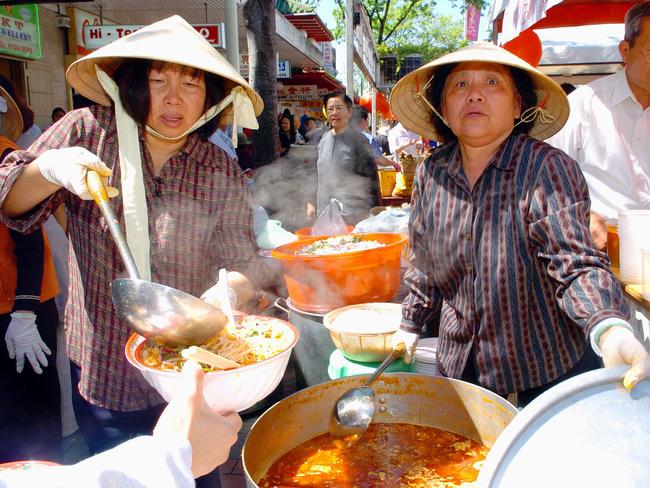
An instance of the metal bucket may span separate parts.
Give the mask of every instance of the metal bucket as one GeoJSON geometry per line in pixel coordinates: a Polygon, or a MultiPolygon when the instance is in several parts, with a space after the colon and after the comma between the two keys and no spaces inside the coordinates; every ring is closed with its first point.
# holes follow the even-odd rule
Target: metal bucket
{"type": "Polygon", "coordinates": [[[298,389],[316,385],[330,380],[328,373],[328,368],[330,356],[336,348],[331,338],[329,330],[323,325],[324,315],[299,310],[291,303],[290,299],[279,298],[274,302],[274,306],[288,314],[288,320],[297,327],[300,333],[300,339],[292,351],[296,372],[296,381],[298,389]]]}
{"type": "MultiPolygon", "coordinates": [[[[373,385],[378,407],[372,422],[381,423],[407,423],[444,429],[467,437],[489,447],[493,445],[500,433],[517,414],[517,409],[500,396],[483,388],[463,381],[442,377],[401,373],[383,374],[373,385]]],[[[355,376],[336,380],[300,391],[280,401],[264,413],[252,426],[243,448],[242,459],[248,488],[257,488],[257,483],[276,460],[293,448],[328,431],[328,420],[333,405],[337,398],[346,391],[361,384],[366,376],[355,376]]]]}

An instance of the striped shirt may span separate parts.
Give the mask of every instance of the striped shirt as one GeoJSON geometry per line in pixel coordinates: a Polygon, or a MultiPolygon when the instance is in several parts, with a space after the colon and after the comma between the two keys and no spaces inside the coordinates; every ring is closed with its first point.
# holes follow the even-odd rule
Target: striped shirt
{"type": "MultiPolygon", "coordinates": [[[[242,272],[261,287],[269,277],[265,267],[257,259],[252,227],[252,212],[248,193],[240,169],[219,148],[195,134],[189,136],[183,149],[166,162],[159,177],[154,177],[152,160],[140,131],[140,140],[149,222],[152,280],[198,296],[216,282],[219,268],[242,272]]],[[[0,218],[13,228],[23,232],[35,229],[62,203],[66,205],[68,217],[70,284],[65,316],[69,356],[82,370],[80,393],[92,404],[118,411],[140,410],[162,403],[162,399],[125,360],[124,347],[130,331],[114,312],[109,284],[117,277],[126,275],[125,268],[104,219],[93,201],[85,201],[62,189],[24,216],[10,220],[0,214],[0,218]]],[[[0,167],[0,206],[23,167],[47,149],[81,145],[114,169],[109,184],[120,189],[117,132],[112,108],[96,106],[71,112],[49,130],[27,151],[13,152],[0,167]]],[[[122,216],[122,201],[119,196],[110,202],[117,215],[122,216]]]]}
{"type": "Polygon", "coordinates": [[[588,226],[590,205],[587,186],[577,163],[562,152],[527,136],[513,134],[503,143],[471,190],[462,169],[460,151],[457,143],[448,143],[436,149],[430,158],[419,167],[415,178],[410,220],[411,265],[404,278],[410,292],[404,300],[402,329],[419,333],[429,321],[439,327],[438,361],[443,372],[450,377],[460,378],[468,360],[474,360],[480,384],[500,394],[521,391],[548,383],[568,371],[582,356],[588,344],[587,335],[596,323],[609,317],[628,318],[628,313],[619,284],[610,271],[608,257],[593,248],[588,226]]]}

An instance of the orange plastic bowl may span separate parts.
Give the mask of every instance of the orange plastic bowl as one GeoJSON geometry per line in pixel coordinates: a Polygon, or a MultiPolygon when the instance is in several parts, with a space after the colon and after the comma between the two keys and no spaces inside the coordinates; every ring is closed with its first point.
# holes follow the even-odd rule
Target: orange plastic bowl
{"type": "Polygon", "coordinates": [[[383,233],[357,234],[364,240],[376,240],[386,245],[382,247],[361,251],[322,256],[304,256],[295,254],[306,245],[324,238],[320,236],[306,238],[277,247],[272,252],[272,256],[282,263],[289,296],[293,305],[297,308],[308,312],[325,313],[340,307],[362,303],[390,301],[398,291],[400,282],[400,259],[407,237],[401,234],[383,233]]]}
{"type": "MultiPolygon", "coordinates": [[[[300,240],[305,239],[311,237],[324,237],[322,236],[312,236],[312,227],[306,227],[299,229],[294,233],[300,240]]],[[[346,226],[346,231],[349,235],[354,230],[354,226],[346,226]]]]}

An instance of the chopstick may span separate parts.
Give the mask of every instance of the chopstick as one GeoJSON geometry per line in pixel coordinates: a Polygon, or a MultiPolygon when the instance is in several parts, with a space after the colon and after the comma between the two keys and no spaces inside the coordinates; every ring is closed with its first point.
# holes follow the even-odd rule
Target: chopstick
{"type": "Polygon", "coordinates": [[[197,346],[190,346],[190,347],[182,350],[181,353],[182,357],[186,359],[191,359],[219,369],[232,369],[242,367],[239,363],[218,355],[212,352],[197,346]]]}

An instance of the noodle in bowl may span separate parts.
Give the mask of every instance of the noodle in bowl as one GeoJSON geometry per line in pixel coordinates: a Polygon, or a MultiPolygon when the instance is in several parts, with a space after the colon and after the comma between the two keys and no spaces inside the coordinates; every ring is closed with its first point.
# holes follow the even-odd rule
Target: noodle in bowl
{"type": "MultiPolygon", "coordinates": [[[[246,356],[246,352],[235,347],[226,354],[233,360],[240,359],[242,366],[236,369],[206,372],[204,387],[204,399],[213,410],[222,413],[245,410],[269,395],[281,381],[287,366],[291,351],[299,339],[299,332],[292,324],[277,318],[261,316],[239,316],[235,318],[238,324],[244,321],[253,321],[268,324],[273,332],[281,331],[283,336],[282,347],[279,351],[270,349],[265,352],[271,356],[264,359],[264,348],[260,348],[260,339],[256,333],[250,349],[257,358],[263,358],[254,362],[250,355],[246,356]]],[[[178,368],[162,369],[149,361],[147,356],[152,352],[144,337],[134,333],[130,337],[125,346],[126,359],[140,371],[147,382],[168,402],[181,387],[180,364],[178,368]]],[[[226,352],[219,349],[212,350],[219,354],[226,352]]]]}

